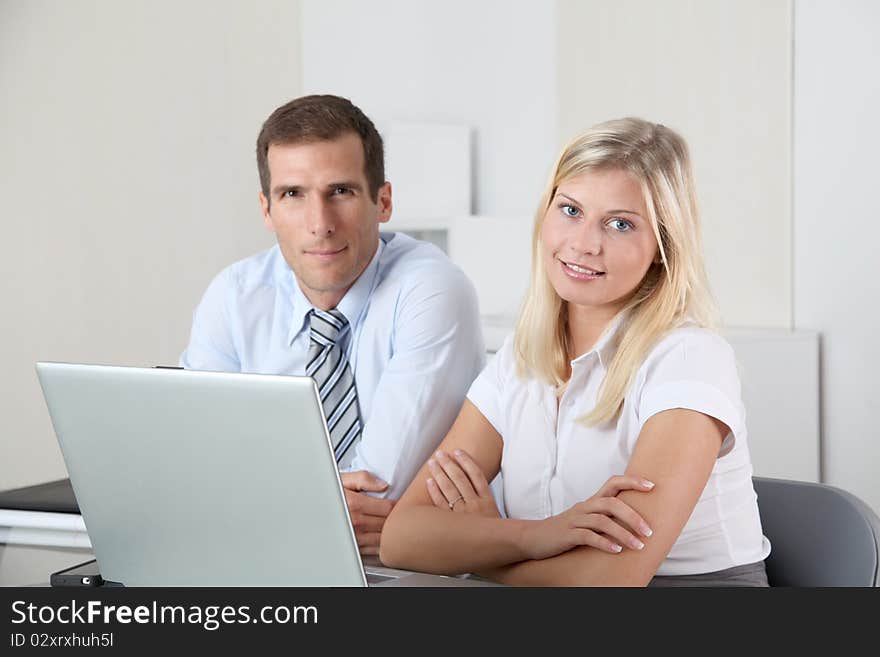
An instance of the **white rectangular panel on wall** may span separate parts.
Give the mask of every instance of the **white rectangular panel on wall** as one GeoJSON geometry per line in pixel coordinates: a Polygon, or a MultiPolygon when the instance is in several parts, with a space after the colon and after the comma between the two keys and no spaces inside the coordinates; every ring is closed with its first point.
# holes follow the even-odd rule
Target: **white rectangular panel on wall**
{"type": "Polygon", "coordinates": [[[738,364],[746,415],[748,439],[755,475],[818,482],[820,475],[819,334],[812,331],[728,329],[723,333],[734,348],[738,364]]]}
{"type": "Polygon", "coordinates": [[[512,322],[512,318],[518,315],[521,303],[528,286],[531,267],[531,244],[532,220],[527,217],[458,216],[450,222],[448,255],[473,282],[477,291],[481,315],[494,318],[503,324],[512,322]]]}
{"type": "Polygon", "coordinates": [[[452,217],[470,214],[472,186],[471,161],[471,129],[468,125],[430,123],[391,122],[380,127],[385,147],[386,159],[386,177],[392,184],[393,213],[389,228],[422,228],[445,227],[447,221],[452,217]]]}

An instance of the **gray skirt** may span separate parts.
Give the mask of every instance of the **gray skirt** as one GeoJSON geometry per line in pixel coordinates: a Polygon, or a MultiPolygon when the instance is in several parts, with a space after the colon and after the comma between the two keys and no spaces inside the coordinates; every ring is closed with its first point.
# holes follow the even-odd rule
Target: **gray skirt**
{"type": "Polygon", "coordinates": [[[673,576],[656,576],[649,582],[648,587],[769,587],[764,561],[762,561],[713,572],[700,574],[673,576]]]}

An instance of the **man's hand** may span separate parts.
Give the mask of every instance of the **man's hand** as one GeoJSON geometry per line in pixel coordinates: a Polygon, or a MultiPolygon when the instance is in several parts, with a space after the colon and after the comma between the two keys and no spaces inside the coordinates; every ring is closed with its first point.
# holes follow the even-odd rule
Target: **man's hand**
{"type": "Polygon", "coordinates": [[[346,501],[361,555],[378,555],[382,528],[396,501],[387,499],[380,499],[367,495],[362,491],[380,492],[386,489],[388,484],[366,471],[362,470],[341,474],[341,481],[345,490],[346,501]]]}

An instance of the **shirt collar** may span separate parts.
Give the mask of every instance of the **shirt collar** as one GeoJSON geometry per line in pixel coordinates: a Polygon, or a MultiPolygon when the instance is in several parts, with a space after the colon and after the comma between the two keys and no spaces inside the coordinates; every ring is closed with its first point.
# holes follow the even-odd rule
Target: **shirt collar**
{"type": "Polygon", "coordinates": [[[572,369],[578,364],[586,361],[591,354],[595,353],[603,367],[607,368],[611,361],[618,346],[617,333],[629,313],[625,311],[617,314],[611,321],[600,336],[598,340],[590,350],[571,361],[572,369]]]}
{"type": "MultiPolygon", "coordinates": [[[[384,249],[384,241],[380,239],[375,253],[369,264],[335,308],[344,315],[352,328],[358,322],[373,289],[381,256],[384,249]]],[[[288,265],[287,271],[293,309],[288,339],[288,344],[292,344],[298,335],[309,328],[308,314],[314,307],[304,294],[293,272],[288,265]]]]}

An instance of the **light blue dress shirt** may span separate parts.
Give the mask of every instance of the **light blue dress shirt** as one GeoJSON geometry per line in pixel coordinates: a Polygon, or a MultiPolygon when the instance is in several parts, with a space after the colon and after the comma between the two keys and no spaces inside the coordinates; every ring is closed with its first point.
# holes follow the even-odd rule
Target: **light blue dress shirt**
{"type": "MultiPolygon", "coordinates": [[[[448,431],[461,408],[467,390],[486,362],[476,294],[471,281],[437,247],[400,233],[381,233],[375,257],[336,307],[352,325],[343,348],[354,372],[364,430],[348,470],[367,470],[390,484],[383,496],[398,499],[417,472],[448,431]]],[[[273,374],[304,375],[310,340],[308,314],[312,308],[277,246],[225,268],[210,284],[194,314],[190,341],[178,364],[187,369],[273,374]]]]}

